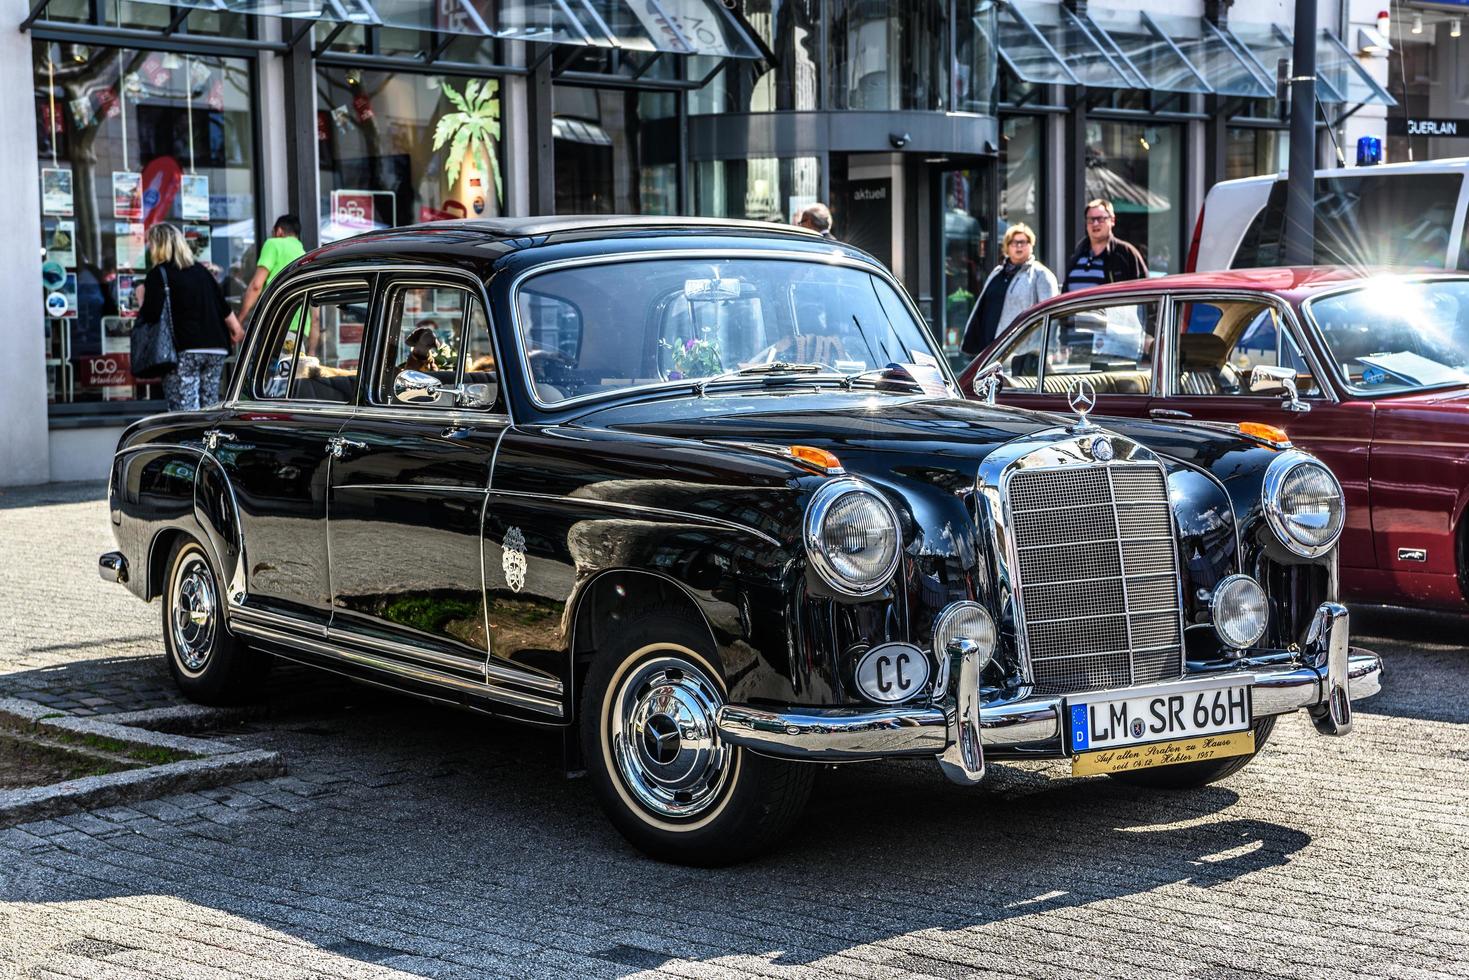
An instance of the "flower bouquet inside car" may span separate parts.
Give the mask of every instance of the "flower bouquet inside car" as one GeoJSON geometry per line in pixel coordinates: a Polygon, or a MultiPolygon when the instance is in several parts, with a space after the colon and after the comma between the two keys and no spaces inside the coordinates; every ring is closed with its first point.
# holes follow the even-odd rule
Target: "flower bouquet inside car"
{"type": "Polygon", "coordinates": [[[717,346],[705,337],[683,338],[679,337],[671,343],[666,340],[660,340],[660,346],[671,352],[672,367],[667,376],[669,380],[715,376],[723,371],[723,365],[717,346]]]}

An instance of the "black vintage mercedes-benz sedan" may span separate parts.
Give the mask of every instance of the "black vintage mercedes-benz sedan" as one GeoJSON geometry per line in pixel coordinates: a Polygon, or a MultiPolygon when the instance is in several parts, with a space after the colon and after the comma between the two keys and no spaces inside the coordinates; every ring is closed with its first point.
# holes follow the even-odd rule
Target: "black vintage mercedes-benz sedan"
{"type": "Polygon", "coordinates": [[[1343,494],[1328,468],[1266,432],[1093,418],[1084,385],[1065,416],[964,401],[912,302],[884,268],[862,252],[795,229],[752,223],[565,217],[442,223],[366,235],[312,251],[267,290],[221,406],[139,421],[123,434],[111,471],[110,515],[119,550],[101,557],[101,573],[147,601],[160,596],[168,664],[185,694],[204,703],[246,698],[273,656],[301,661],[431,698],[543,726],[589,779],[611,820],[637,846],[658,858],[709,865],[738,860],[770,845],[798,816],[818,764],[926,755],[955,782],[978,783],[990,759],[1053,758],[1142,787],[1195,787],[1235,773],[1260,751],[1278,715],[1306,708],[1323,734],[1350,731],[1352,702],[1379,689],[1380,659],[1348,647],[1348,612],[1334,601],[1343,494]]]}

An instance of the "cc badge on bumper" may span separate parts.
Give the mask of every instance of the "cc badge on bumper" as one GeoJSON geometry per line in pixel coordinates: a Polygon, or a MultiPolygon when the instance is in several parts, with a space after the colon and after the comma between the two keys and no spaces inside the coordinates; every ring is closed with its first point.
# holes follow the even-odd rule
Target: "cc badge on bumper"
{"type": "MultiPolygon", "coordinates": [[[[1059,758],[1067,756],[1065,698],[1053,696],[982,702],[976,654],[961,650],[952,656],[949,688],[941,702],[868,711],[850,708],[800,708],[781,710],[738,704],[724,705],[717,714],[717,728],[724,741],[767,755],[816,762],[844,762],[896,757],[936,756],[945,774],[959,784],[972,785],[984,777],[986,754],[1011,758],[1059,758]]],[[[1249,676],[1253,717],[1260,718],[1306,708],[1322,734],[1344,735],[1352,729],[1352,702],[1379,692],[1382,663],[1376,654],[1349,648],[1349,612],[1337,603],[1323,603],[1315,613],[1304,649],[1293,662],[1269,662],[1270,656],[1245,660],[1224,670],[1192,674],[1168,686],[1182,693],[1234,671],[1249,676]]]]}

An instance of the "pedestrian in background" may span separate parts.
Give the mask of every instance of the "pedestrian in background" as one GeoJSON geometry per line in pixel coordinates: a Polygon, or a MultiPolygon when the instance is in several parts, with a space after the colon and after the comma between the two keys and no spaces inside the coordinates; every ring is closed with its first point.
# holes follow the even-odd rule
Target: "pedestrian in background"
{"type": "Polygon", "coordinates": [[[1086,236],[1077,245],[1068,262],[1064,290],[1070,292],[1105,283],[1141,279],[1147,277],[1147,267],[1139,250],[1134,246],[1114,236],[1115,211],[1111,201],[1104,199],[1094,199],[1087,204],[1085,210],[1086,236]]]}
{"type": "Polygon", "coordinates": [[[968,320],[961,345],[963,353],[971,357],[978,354],[1030,307],[1057,294],[1059,290],[1055,275],[1033,255],[1037,240],[1032,228],[1023,223],[1016,223],[1009,226],[1002,239],[1003,261],[990,272],[968,320]]]}
{"type": "Polygon", "coordinates": [[[148,229],[146,241],[151,267],[139,291],[141,306],[138,316],[141,322],[155,322],[161,317],[165,302],[170,308],[177,367],[163,377],[163,387],[170,412],[198,409],[218,402],[221,374],[231,344],[240,342],[245,335],[238,319],[229,308],[220,285],[203,265],[196,262],[193,252],[180,230],[169,223],[158,223],[148,229]]]}
{"type": "Polygon", "coordinates": [[[832,214],[825,204],[817,202],[804,209],[798,214],[794,223],[799,226],[816,232],[828,240],[835,240],[831,230],[832,226],[832,214]]]}
{"type": "MultiPolygon", "coordinates": [[[[272,234],[261,246],[255,270],[244,294],[239,315],[242,321],[246,320],[266,287],[286,267],[306,253],[300,238],[301,224],[297,215],[287,213],[278,217],[273,225],[272,234]]],[[[311,329],[306,353],[317,355],[320,342],[316,331],[311,329]]]]}

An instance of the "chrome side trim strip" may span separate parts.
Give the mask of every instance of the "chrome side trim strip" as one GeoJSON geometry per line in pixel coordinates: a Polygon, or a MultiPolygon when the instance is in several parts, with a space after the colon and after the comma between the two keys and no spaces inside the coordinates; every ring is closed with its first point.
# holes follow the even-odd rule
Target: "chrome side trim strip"
{"type": "Polygon", "coordinates": [[[396,641],[365,634],[333,625],[326,630],[326,638],[336,642],[365,647],[385,654],[484,675],[484,683],[491,684],[497,681],[516,684],[559,695],[563,689],[560,680],[513,669],[499,664],[485,666],[477,657],[473,659],[424,649],[396,641]]]}
{"type": "Polygon", "coordinates": [[[417,667],[370,654],[349,649],[330,642],[295,635],[247,622],[241,622],[232,626],[237,632],[260,639],[295,647],[335,659],[391,674],[410,680],[467,693],[560,718],[563,714],[560,703],[533,695],[485,686],[482,682],[466,679],[423,667],[417,667]]]}
{"type": "Polygon", "coordinates": [[[523,499],[553,500],[582,505],[587,505],[638,513],[652,516],[683,519],[694,523],[722,527],[751,534],[776,547],[784,547],[782,543],[770,535],[758,529],[720,518],[711,516],[623,502],[586,497],[535,493],[526,491],[496,490],[492,488],[490,494],[523,499]]]}
{"type": "Polygon", "coordinates": [[[324,624],[318,625],[284,614],[238,603],[232,597],[227,607],[232,628],[238,623],[255,625],[318,638],[325,638],[329,628],[324,624]]]}
{"type": "Polygon", "coordinates": [[[474,495],[482,495],[487,491],[482,487],[458,486],[429,484],[365,483],[335,484],[333,490],[409,491],[423,491],[445,493],[458,493],[474,495]]]}

